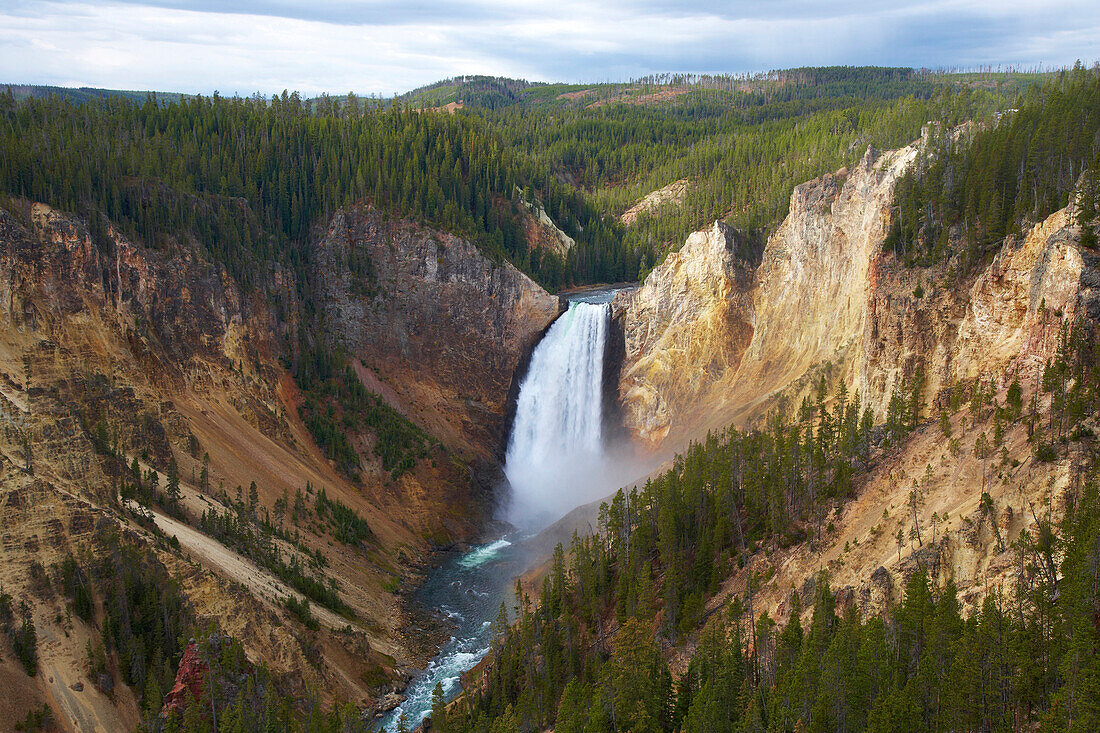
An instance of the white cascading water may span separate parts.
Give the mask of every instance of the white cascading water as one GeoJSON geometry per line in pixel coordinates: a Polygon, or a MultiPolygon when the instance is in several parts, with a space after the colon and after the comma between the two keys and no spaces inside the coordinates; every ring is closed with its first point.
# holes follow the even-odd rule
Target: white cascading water
{"type": "Polygon", "coordinates": [[[528,371],[520,386],[514,422],[505,458],[504,472],[511,487],[510,499],[505,508],[505,517],[514,524],[530,527],[548,523],[578,505],[595,498],[592,491],[605,485],[603,473],[603,363],[610,318],[610,306],[606,303],[571,302],[567,312],[556,320],[533,352],[528,371]]]}

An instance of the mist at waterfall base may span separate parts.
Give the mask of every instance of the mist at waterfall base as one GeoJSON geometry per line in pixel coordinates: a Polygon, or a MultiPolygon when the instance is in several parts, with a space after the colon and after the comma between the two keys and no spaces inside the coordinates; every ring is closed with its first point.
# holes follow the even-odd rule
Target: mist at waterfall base
{"type": "Polygon", "coordinates": [[[604,362],[610,329],[610,292],[601,292],[570,302],[568,310],[555,321],[532,353],[528,370],[521,383],[504,468],[508,484],[500,510],[501,518],[526,531],[543,528],[578,506],[606,497],[625,483],[645,474],[648,462],[638,461],[630,444],[616,444],[605,436],[603,397],[604,362]]]}

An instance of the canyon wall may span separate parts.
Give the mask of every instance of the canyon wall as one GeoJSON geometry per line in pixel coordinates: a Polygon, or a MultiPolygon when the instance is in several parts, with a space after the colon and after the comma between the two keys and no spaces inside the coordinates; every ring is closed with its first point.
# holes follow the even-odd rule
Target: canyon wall
{"type": "MultiPolygon", "coordinates": [[[[690,235],[686,246],[650,274],[640,288],[615,300],[628,345],[618,392],[628,429],[654,450],[672,451],[718,427],[752,424],[774,408],[791,414],[823,378],[830,395],[842,384],[882,421],[894,390],[908,389],[919,372],[923,377],[923,422],[906,442],[881,453],[855,491],[855,499],[838,505],[821,540],[755,553],[707,606],[716,611],[732,594],[744,595],[750,578],[771,578],[757,590],[758,607],[784,621],[796,592],[807,609],[816,572],[827,569],[840,603],[872,614],[899,600],[905,580],[921,565],[940,583],[954,579],[965,607],[973,611],[989,592],[1010,592],[1016,557],[1011,543],[1045,516],[1058,517],[1083,472],[1082,452],[1070,446],[1065,457],[1049,463],[1037,460],[1022,422],[1005,426],[997,455],[976,448],[993,435],[992,415],[950,409],[950,388],[991,380],[1000,404],[1012,379],[1018,378],[1029,400],[1067,325],[1082,317],[1100,324],[1100,257],[1081,246],[1072,208],[1060,210],[1017,236],[1006,237],[990,263],[962,280],[951,263],[912,268],[882,249],[891,224],[894,184],[918,159],[921,143],[888,153],[869,150],[858,165],[795,187],[787,218],[768,240],[761,264],[751,275],[716,242],[736,242],[739,235],[720,226],[690,235]],[[919,524],[924,540],[897,541],[919,524]],[[916,514],[906,508],[914,489],[923,503],[916,514]],[[947,432],[932,419],[946,409],[947,432]]],[[[1051,395],[1038,395],[1039,412],[1051,410],[1051,395]]],[[[574,513],[583,519],[596,510],[588,506],[574,513]]]]}
{"type": "Polygon", "coordinates": [[[700,431],[759,414],[783,391],[808,380],[819,364],[856,361],[868,316],[870,266],[887,233],[894,185],[918,154],[918,145],[882,154],[870,149],[858,165],[797,186],[792,193],[788,216],[767,242],[761,263],[754,273],[740,260],[713,244],[719,240],[733,242],[739,236],[718,222],[710,231],[692,233],[684,247],[652,271],[638,290],[620,297],[615,306],[622,315],[628,346],[619,393],[629,429],[652,446],[668,439],[674,448],[700,431]]]}
{"type": "Polygon", "coordinates": [[[495,461],[505,438],[508,393],[518,366],[562,308],[559,301],[510,264],[492,262],[466,240],[407,222],[389,219],[375,209],[365,205],[337,213],[315,246],[316,284],[330,336],[360,359],[370,372],[363,378],[383,383],[379,391],[391,396],[394,406],[466,458],[495,461]]]}
{"type": "Polygon", "coordinates": [[[641,287],[615,299],[628,344],[618,391],[628,430],[652,447],[675,448],[710,429],[753,420],[773,408],[794,409],[823,376],[834,389],[841,379],[882,419],[891,393],[921,369],[924,375],[924,402],[929,405],[949,386],[981,375],[1033,374],[1053,353],[1060,324],[1078,314],[1097,314],[1094,257],[1077,245],[1077,232],[1066,209],[1055,213],[1021,237],[1008,237],[992,262],[970,281],[959,284],[950,266],[907,267],[882,249],[890,226],[894,185],[918,158],[921,143],[881,154],[870,148],[859,164],[795,187],[787,217],[768,240],[760,266],[753,273],[713,242],[736,241],[738,235],[721,225],[690,235],[684,247],[651,272],[641,287]]]}
{"type": "Polygon", "coordinates": [[[317,266],[313,283],[326,310],[322,326],[339,326],[327,336],[360,358],[356,371],[367,386],[444,444],[395,479],[373,454],[371,434],[349,435],[364,464],[355,482],[327,461],[296,412],[302,397],[286,366],[304,337],[295,273],[271,263],[257,263],[253,288],[244,289],[192,239],[168,240],[151,249],[131,240],[108,224],[94,237],[83,220],[37,203],[15,201],[0,213],[0,585],[18,599],[32,599],[43,674],[29,679],[18,666],[0,659],[0,682],[20,692],[0,707],[0,718],[17,720],[46,699],[71,728],[134,728],[138,704],[116,677],[113,699],[84,680],[85,643],[99,638],[94,623],[63,621],[65,596],[36,595],[33,567],[53,568],[69,554],[89,563],[104,536],[119,536],[178,580],[199,621],[213,620],[243,642],[250,661],[263,663],[290,685],[309,683],[326,694],[369,707],[395,695],[409,671],[423,665],[434,651],[431,619],[411,619],[396,589],[414,577],[432,546],[469,539],[484,520],[485,492],[467,463],[491,464],[504,428],[507,397],[516,365],[558,311],[558,301],[510,266],[492,263],[467,241],[382,217],[367,208],[338,213],[314,243],[317,266]],[[338,589],[347,617],[314,604],[319,630],[307,631],[283,603],[302,594],[265,566],[200,530],[199,517],[209,511],[235,512],[232,496],[255,481],[258,516],[273,517],[296,538],[298,550],[283,546],[284,558],[301,550],[338,589]],[[169,516],[159,509],[139,510],[117,495],[131,465],[158,471],[161,488],[172,459],[179,465],[182,516],[169,516]],[[365,520],[371,537],[359,546],[337,541],[310,493],[321,489],[365,520]]]}

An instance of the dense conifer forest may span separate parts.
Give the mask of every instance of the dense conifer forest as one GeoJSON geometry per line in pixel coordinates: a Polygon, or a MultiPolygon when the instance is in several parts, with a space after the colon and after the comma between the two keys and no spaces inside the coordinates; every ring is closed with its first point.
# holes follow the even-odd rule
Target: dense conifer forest
{"type": "MultiPolygon", "coordinates": [[[[995,126],[973,126],[952,136],[949,128],[941,127],[922,164],[904,175],[896,191],[898,214],[886,245],[911,265],[925,266],[957,256],[964,274],[985,261],[1005,236],[1028,224],[1037,223],[1068,203],[1071,191],[1080,186],[1082,221],[1091,221],[1095,214],[1097,191],[1096,171],[1100,170],[1100,75],[1079,65],[1071,71],[1061,73],[1048,84],[1031,86],[1013,108],[999,115],[995,126]],[[960,247],[951,240],[963,240],[960,247]]],[[[1086,245],[1094,245],[1090,229],[1086,234],[1086,245]]]]}
{"type": "Polygon", "coordinates": [[[688,181],[683,204],[663,207],[623,230],[623,244],[632,251],[641,251],[650,267],[679,245],[688,232],[704,228],[715,219],[723,219],[747,231],[765,233],[785,217],[792,187],[804,181],[859,161],[868,145],[881,149],[901,146],[918,138],[926,121],[940,119],[950,125],[972,118],[987,119],[1009,101],[1003,96],[984,91],[958,90],[912,79],[907,82],[874,76],[860,84],[788,85],[758,93],[692,86],[663,104],[621,102],[554,110],[554,125],[518,106],[496,113],[511,144],[532,150],[543,163],[583,189],[601,210],[620,214],[646,194],[678,180],[688,181]]]}
{"type": "Polygon", "coordinates": [[[142,104],[118,97],[79,103],[56,97],[16,101],[10,91],[0,98],[0,113],[6,122],[0,130],[0,187],[7,195],[24,197],[86,216],[95,232],[111,222],[147,246],[164,247],[171,238],[191,238],[245,286],[255,285],[267,264],[275,261],[297,273],[300,287],[308,286],[310,227],[320,224],[339,207],[360,200],[370,201],[397,216],[412,218],[471,239],[494,260],[509,259],[548,286],[617,279],[636,274],[636,258],[624,261],[615,234],[583,197],[504,143],[498,130],[478,115],[429,114],[396,106],[384,111],[363,108],[355,97],[311,105],[288,93],[272,98],[193,98],[163,105],[151,97],[142,104]],[[519,195],[536,188],[561,225],[579,244],[565,261],[527,250],[519,217],[519,195]]]}

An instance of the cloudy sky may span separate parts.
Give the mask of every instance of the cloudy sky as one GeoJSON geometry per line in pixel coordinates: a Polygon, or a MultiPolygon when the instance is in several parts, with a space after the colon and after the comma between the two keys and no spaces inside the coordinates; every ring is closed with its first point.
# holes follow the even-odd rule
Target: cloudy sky
{"type": "Polygon", "coordinates": [[[287,88],[308,94],[356,92],[390,94],[459,74],[495,74],[532,80],[581,82],[619,80],[660,71],[745,72],[806,65],[861,64],[940,67],[985,65],[1057,66],[1100,60],[1100,3],[1095,0],[942,0],[905,2],[852,0],[597,0],[589,3],[575,0],[249,0],[243,3],[214,0],[86,0],[80,1],[0,0],[0,82],[26,83],[229,94],[272,93],[287,88]]]}

